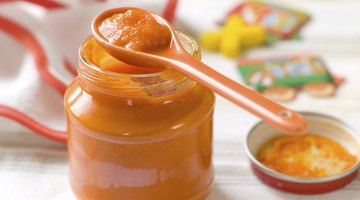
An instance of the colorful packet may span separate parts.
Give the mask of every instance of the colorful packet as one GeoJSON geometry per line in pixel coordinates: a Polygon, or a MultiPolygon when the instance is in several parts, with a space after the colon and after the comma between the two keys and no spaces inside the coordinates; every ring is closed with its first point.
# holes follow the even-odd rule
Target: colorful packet
{"type": "Polygon", "coordinates": [[[300,28],[308,22],[310,18],[310,16],[304,12],[286,8],[262,2],[254,1],[249,1],[241,4],[237,6],[228,13],[227,16],[228,17],[235,14],[239,15],[244,19],[245,23],[251,24],[258,23],[262,25],[266,28],[267,32],[272,34],[282,39],[286,39],[290,38],[296,34],[300,28]]]}
{"type": "Polygon", "coordinates": [[[250,86],[261,92],[265,95],[276,100],[283,101],[289,101],[295,98],[298,90],[306,92],[312,96],[322,97],[331,96],[335,94],[337,82],[330,73],[326,65],[319,57],[311,55],[295,55],[291,56],[276,57],[261,59],[240,59],[238,62],[238,68],[246,85],[250,86]]]}

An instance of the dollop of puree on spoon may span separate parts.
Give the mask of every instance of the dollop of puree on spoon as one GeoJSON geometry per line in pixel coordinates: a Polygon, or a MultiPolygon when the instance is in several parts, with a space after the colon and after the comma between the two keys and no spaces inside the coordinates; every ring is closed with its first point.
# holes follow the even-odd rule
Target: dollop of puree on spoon
{"type": "Polygon", "coordinates": [[[129,49],[139,51],[150,51],[156,49],[160,49],[168,47],[170,44],[172,36],[170,32],[166,26],[157,22],[155,18],[148,13],[136,10],[127,10],[125,13],[115,14],[108,18],[103,21],[99,28],[100,33],[109,41],[109,43],[129,49]]]}

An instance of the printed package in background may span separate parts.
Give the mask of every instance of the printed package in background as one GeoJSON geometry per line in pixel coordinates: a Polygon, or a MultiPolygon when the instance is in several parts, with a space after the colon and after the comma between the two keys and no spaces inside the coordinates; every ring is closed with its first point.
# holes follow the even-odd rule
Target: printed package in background
{"type": "Polygon", "coordinates": [[[289,101],[295,98],[296,95],[299,90],[306,92],[312,96],[321,97],[333,96],[336,91],[336,86],[342,82],[335,79],[330,73],[326,65],[319,57],[312,55],[295,55],[291,56],[286,56],[258,59],[240,59],[238,62],[238,68],[245,83],[247,85],[261,92],[265,95],[275,100],[282,101],[289,101]]]}
{"type": "Polygon", "coordinates": [[[286,8],[262,2],[254,1],[249,1],[241,4],[232,9],[226,16],[230,16],[236,14],[240,15],[244,19],[245,23],[252,24],[258,23],[265,27],[267,32],[281,39],[287,39],[293,37],[303,25],[304,25],[310,20],[310,16],[306,13],[301,11],[286,8]]]}

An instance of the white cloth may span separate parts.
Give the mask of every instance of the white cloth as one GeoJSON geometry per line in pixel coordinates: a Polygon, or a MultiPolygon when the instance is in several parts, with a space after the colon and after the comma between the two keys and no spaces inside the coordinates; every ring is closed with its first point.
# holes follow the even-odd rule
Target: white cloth
{"type": "MultiPolygon", "coordinates": [[[[341,1],[298,1],[292,0],[285,2],[279,0],[279,3],[306,10],[311,13],[313,19],[302,31],[303,40],[280,42],[271,47],[253,49],[246,52],[246,56],[258,56],[285,55],[293,53],[313,53],[322,56],[329,65],[332,72],[347,77],[347,82],[340,87],[335,97],[326,99],[317,99],[300,94],[296,100],[285,105],[295,109],[325,113],[339,118],[351,125],[360,134],[360,77],[360,26],[360,2],[355,0],[341,1]]],[[[67,158],[65,145],[53,142],[35,135],[30,131],[9,120],[0,118],[0,199],[9,200],[33,199],[38,200],[75,200],[68,182],[67,171],[67,158]]],[[[224,200],[259,199],[276,200],[280,199],[293,200],[357,200],[360,195],[360,177],[344,188],[335,192],[321,195],[295,195],[275,190],[261,183],[252,173],[243,150],[243,141],[247,132],[258,119],[222,98],[218,96],[216,105],[214,135],[214,154],[215,176],[214,185],[207,200],[224,200]]],[[[160,12],[163,8],[164,0],[144,0],[130,1],[119,0],[104,4],[91,2],[84,4],[79,1],[66,1],[71,8],[48,11],[40,7],[21,2],[0,4],[0,15],[6,16],[27,27],[41,42],[49,58],[51,71],[67,84],[73,78],[64,68],[62,60],[64,56],[75,65],[78,47],[81,41],[90,34],[90,21],[97,12],[106,8],[123,5],[141,6],[160,12]]],[[[33,59],[26,50],[8,35],[0,31],[0,103],[6,103],[24,111],[36,119],[56,129],[66,129],[62,105],[62,97],[39,78],[33,67],[33,59]]],[[[180,0],[176,23],[177,28],[185,31],[196,37],[201,31],[208,30],[215,27],[215,22],[222,18],[226,11],[238,2],[234,0],[219,1],[193,0],[180,0]]],[[[240,77],[235,67],[235,60],[224,58],[220,55],[203,52],[203,61],[232,78],[240,82],[240,77]]]]}

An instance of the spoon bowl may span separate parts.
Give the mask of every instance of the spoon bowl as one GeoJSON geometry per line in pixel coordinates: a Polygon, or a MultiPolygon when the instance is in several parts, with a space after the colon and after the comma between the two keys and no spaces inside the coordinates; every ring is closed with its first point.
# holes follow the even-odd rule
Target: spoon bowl
{"type": "Polygon", "coordinates": [[[237,105],[254,114],[265,121],[269,123],[284,133],[295,134],[301,134],[306,132],[307,126],[305,119],[302,115],[283,106],[263,96],[259,93],[244,86],[230,79],[193,57],[182,47],[181,42],[172,26],[164,19],[158,15],[143,9],[128,7],[121,7],[104,11],[96,16],[92,24],[92,30],[95,40],[112,56],[126,63],[137,66],[150,67],[167,67],[180,72],[231,101],[237,105]],[[141,51],[137,51],[112,44],[99,32],[99,27],[104,20],[115,14],[124,13],[129,10],[138,10],[150,14],[159,23],[167,27],[172,37],[168,48],[145,52],[141,51]]]}
{"type": "Polygon", "coordinates": [[[92,23],[92,29],[93,35],[96,41],[111,55],[117,59],[129,64],[137,66],[148,67],[169,67],[168,60],[165,56],[169,54],[182,54],[187,52],[182,46],[180,40],[177,35],[175,31],[171,26],[170,23],[158,15],[146,10],[137,8],[127,7],[116,8],[107,10],[101,13],[95,17],[92,23]],[[136,51],[123,47],[112,44],[102,35],[98,28],[104,20],[111,16],[116,14],[124,13],[129,10],[137,10],[148,13],[155,18],[157,22],[166,26],[171,34],[172,39],[170,43],[170,48],[160,51],[154,51],[148,52],[136,51]]]}

